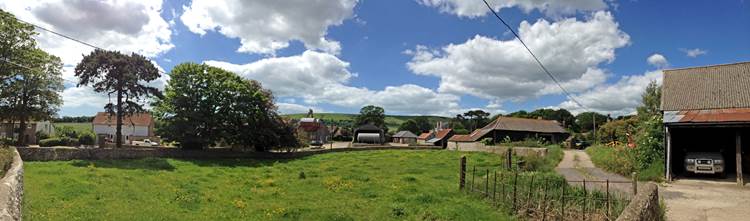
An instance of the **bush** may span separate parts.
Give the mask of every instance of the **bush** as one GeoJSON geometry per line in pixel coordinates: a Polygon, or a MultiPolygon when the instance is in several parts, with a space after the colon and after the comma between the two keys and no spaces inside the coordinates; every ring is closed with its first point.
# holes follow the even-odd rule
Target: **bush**
{"type": "Polygon", "coordinates": [[[5,147],[1,147],[3,148],[0,148],[0,177],[4,177],[5,173],[10,167],[12,163],[14,155],[13,150],[13,149],[5,147]]]}
{"type": "Polygon", "coordinates": [[[499,144],[503,146],[524,147],[543,147],[549,143],[543,138],[537,138],[531,137],[527,138],[522,141],[511,141],[509,137],[507,137],[499,144]]]}
{"type": "Polygon", "coordinates": [[[94,145],[95,143],[95,136],[93,133],[89,132],[84,132],[80,134],[78,138],[78,143],[82,145],[94,145]]]}
{"type": "Polygon", "coordinates": [[[481,140],[481,142],[482,144],[490,146],[490,145],[494,145],[494,142],[492,138],[485,138],[481,140]]]}
{"type": "Polygon", "coordinates": [[[78,133],[73,127],[67,126],[59,126],[61,127],[56,127],[56,136],[59,137],[64,137],[77,139],[78,137],[78,133]]]}
{"type": "Polygon", "coordinates": [[[44,139],[39,141],[39,145],[42,147],[63,146],[77,146],[79,142],[75,139],[67,137],[54,137],[56,138],[52,138],[44,139]]]}
{"type": "Polygon", "coordinates": [[[6,146],[13,145],[17,142],[13,139],[11,138],[7,138],[7,137],[5,138],[0,138],[0,146],[6,146]]]}
{"type": "Polygon", "coordinates": [[[526,170],[533,171],[550,172],[554,172],[554,170],[557,165],[562,159],[564,154],[562,148],[558,145],[549,145],[544,148],[547,148],[547,156],[543,157],[535,155],[526,156],[521,158],[525,161],[526,170]]]}
{"type": "Polygon", "coordinates": [[[50,136],[48,134],[41,131],[37,131],[35,135],[36,135],[37,140],[41,140],[50,138],[50,136]]]}

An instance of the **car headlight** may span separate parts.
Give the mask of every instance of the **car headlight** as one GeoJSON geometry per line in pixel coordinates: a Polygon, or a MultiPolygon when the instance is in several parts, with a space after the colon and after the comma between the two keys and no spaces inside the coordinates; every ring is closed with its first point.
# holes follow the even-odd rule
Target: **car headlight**
{"type": "Polygon", "coordinates": [[[685,159],[686,163],[693,164],[695,161],[695,159],[686,159],[686,161],[685,159]]]}
{"type": "Polygon", "coordinates": [[[721,160],[714,160],[713,163],[716,164],[723,164],[723,161],[721,160]]]}

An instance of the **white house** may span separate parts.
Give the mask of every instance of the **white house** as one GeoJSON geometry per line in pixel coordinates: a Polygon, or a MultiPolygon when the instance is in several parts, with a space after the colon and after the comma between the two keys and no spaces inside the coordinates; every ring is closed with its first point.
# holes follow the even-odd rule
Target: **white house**
{"type": "MultiPolygon", "coordinates": [[[[140,140],[148,138],[151,139],[154,137],[154,120],[150,113],[140,113],[129,116],[123,116],[121,133],[126,144],[136,140],[140,140]]],[[[92,121],[94,133],[97,134],[97,139],[103,138],[114,143],[116,131],[116,115],[110,115],[109,113],[99,112],[92,121]]]]}

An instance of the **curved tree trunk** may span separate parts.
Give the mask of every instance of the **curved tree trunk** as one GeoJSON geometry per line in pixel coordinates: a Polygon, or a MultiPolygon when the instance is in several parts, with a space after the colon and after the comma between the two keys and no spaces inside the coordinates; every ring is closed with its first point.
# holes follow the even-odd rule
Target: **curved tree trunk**
{"type": "Polygon", "coordinates": [[[123,143],[122,138],[122,90],[118,90],[116,110],[116,138],[115,137],[116,144],[116,148],[121,148],[123,143]]]}

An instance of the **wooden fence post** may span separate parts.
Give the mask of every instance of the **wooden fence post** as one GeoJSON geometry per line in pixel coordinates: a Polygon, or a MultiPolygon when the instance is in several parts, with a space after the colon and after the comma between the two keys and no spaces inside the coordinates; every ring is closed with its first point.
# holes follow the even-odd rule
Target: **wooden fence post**
{"type": "Polygon", "coordinates": [[[506,168],[509,170],[513,169],[512,168],[512,155],[510,147],[507,147],[506,156],[506,168]]]}
{"type": "Polygon", "coordinates": [[[583,184],[583,193],[584,191],[583,200],[583,213],[582,211],[583,220],[585,221],[586,219],[587,199],[586,182],[586,181],[584,178],[582,182],[583,184]]]}
{"type": "Polygon", "coordinates": [[[464,190],[465,189],[466,179],[466,157],[464,154],[460,159],[460,173],[459,188],[460,190],[464,190]]]}
{"type": "Polygon", "coordinates": [[[606,211],[605,213],[607,218],[610,218],[610,200],[609,185],[609,181],[607,178],[606,183],[606,193],[605,198],[606,202],[606,211]]]}
{"type": "Polygon", "coordinates": [[[471,183],[470,188],[471,191],[473,192],[475,188],[475,182],[476,170],[476,166],[473,166],[472,175],[471,183]]]}
{"type": "Polygon", "coordinates": [[[638,185],[637,180],[637,172],[633,172],[632,175],[632,181],[633,195],[637,195],[637,190],[638,192],[637,185],[638,185]]]}

